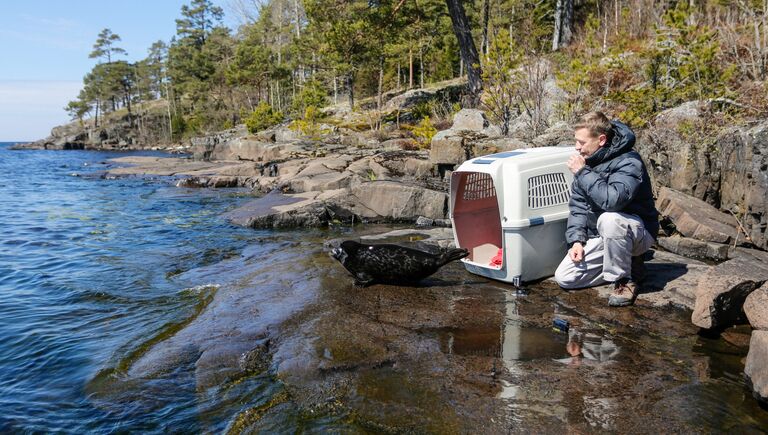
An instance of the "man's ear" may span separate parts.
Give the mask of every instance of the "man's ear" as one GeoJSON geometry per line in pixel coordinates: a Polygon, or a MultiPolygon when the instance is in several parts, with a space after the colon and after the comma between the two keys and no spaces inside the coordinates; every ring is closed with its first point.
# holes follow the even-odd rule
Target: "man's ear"
{"type": "Polygon", "coordinates": [[[599,146],[602,147],[606,145],[607,143],[607,136],[604,134],[600,134],[598,137],[599,142],[599,146]]]}

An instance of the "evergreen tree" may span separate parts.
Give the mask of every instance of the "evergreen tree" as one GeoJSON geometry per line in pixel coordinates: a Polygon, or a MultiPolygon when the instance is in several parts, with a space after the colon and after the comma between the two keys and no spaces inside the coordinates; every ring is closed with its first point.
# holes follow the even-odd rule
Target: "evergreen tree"
{"type": "Polygon", "coordinates": [[[120,54],[127,54],[125,50],[113,45],[117,42],[121,41],[120,35],[114,34],[110,29],[106,28],[100,32],[91,52],[89,56],[91,58],[106,58],[107,63],[111,63],[113,55],[120,54]]]}

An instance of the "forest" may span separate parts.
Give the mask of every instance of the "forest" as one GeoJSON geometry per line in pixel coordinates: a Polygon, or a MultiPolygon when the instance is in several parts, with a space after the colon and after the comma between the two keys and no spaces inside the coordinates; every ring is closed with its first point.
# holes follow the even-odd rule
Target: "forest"
{"type": "MultiPolygon", "coordinates": [[[[348,104],[352,110],[382,108],[382,96],[466,77],[468,82],[461,106],[482,108],[506,135],[509,120],[524,112],[531,116],[533,133],[544,129],[548,120],[537,118],[545,77],[551,74],[568,97],[557,113],[566,122],[588,110],[603,110],[639,128],[648,124],[658,112],[694,99],[714,102],[720,118],[731,122],[761,117],[767,112],[766,73],[768,58],[768,0],[669,1],[641,0],[230,0],[226,8],[241,24],[235,31],[222,24],[224,9],[208,0],[194,0],[181,8],[173,39],[152,43],[144,60],[127,62],[119,34],[107,28],[98,34],[91,56],[97,63],[85,76],[79,96],[65,108],[73,119],[98,125],[106,117],[119,114],[141,129],[143,118],[152,114],[163,121],[161,140],[171,142],[245,123],[252,132],[289,120],[314,122],[328,105],[348,104]]],[[[441,107],[437,104],[421,109],[418,117],[444,118],[459,105],[441,107]]]]}

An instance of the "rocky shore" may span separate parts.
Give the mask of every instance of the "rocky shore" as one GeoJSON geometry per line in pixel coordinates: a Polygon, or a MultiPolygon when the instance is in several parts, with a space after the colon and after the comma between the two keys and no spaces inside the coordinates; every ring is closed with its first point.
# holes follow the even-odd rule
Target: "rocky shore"
{"type": "MultiPolygon", "coordinates": [[[[566,124],[551,121],[551,127],[536,137],[526,137],[524,114],[513,122],[513,136],[504,138],[479,110],[463,110],[454,116],[453,126],[434,135],[429,151],[416,149],[406,133],[389,125],[380,131],[358,131],[329,124],[323,137],[310,139],[284,126],[252,135],[239,128],[192,140],[184,149],[192,158],[126,157],[113,160],[121,165],[108,171],[107,176],[172,176],[180,188],[249,188],[256,198],[226,215],[233,223],[254,228],[318,227],[360,223],[417,223],[425,227],[449,225],[448,179],[456,165],[475,156],[527,147],[570,145],[572,133],[566,124]]],[[[650,278],[636,308],[608,311],[594,307],[587,316],[606,316],[619,323],[639,321],[629,313],[651,306],[692,310],[690,321],[702,334],[727,336],[734,325],[751,325],[752,330],[744,373],[758,401],[768,402],[768,213],[768,122],[723,129],[714,138],[693,134],[707,122],[708,102],[691,102],[660,114],[651,126],[639,133],[637,147],[647,164],[655,186],[663,230],[650,263],[650,278]]],[[[53,148],[67,148],[72,131],[61,131],[53,148]]],[[[401,95],[399,105],[415,104],[417,93],[413,100],[401,95]]],[[[611,289],[598,287],[597,294],[604,298],[611,289]]],[[[549,105],[556,105],[557,90],[551,92],[549,105]]],[[[369,365],[390,364],[388,356],[369,365]]]]}

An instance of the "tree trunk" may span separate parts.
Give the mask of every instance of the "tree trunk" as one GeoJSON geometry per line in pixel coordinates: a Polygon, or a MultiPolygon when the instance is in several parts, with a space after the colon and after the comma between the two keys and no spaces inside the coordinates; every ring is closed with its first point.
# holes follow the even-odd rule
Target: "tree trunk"
{"type": "Polygon", "coordinates": [[[401,87],[401,66],[399,61],[397,64],[397,88],[395,88],[399,91],[401,87]]]}
{"type": "Polygon", "coordinates": [[[556,51],[560,48],[561,30],[562,26],[563,4],[563,0],[557,0],[554,15],[554,25],[552,41],[552,51],[556,51]]]}
{"type": "Polygon", "coordinates": [[[574,0],[562,0],[564,6],[562,18],[561,33],[561,39],[560,37],[561,46],[565,46],[569,45],[572,39],[573,33],[574,0]]]}
{"type": "Polygon", "coordinates": [[[413,77],[414,73],[413,56],[412,50],[413,49],[409,48],[409,80],[408,89],[412,89],[413,87],[413,77]]]}
{"type": "Polygon", "coordinates": [[[483,55],[487,56],[489,51],[489,38],[488,36],[489,20],[490,0],[483,0],[482,13],[482,25],[483,27],[481,48],[483,55]]]}
{"type": "Polygon", "coordinates": [[[350,72],[347,76],[347,81],[349,96],[349,100],[350,110],[354,110],[354,73],[350,72]]]}
{"type": "Polygon", "coordinates": [[[295,29],[297,38],[301,37],[300,17],[299,10],[299,0],[294,0],[295,25],[295,29]]]}
{"type": "Polygon", "coordinates": [[[377,104],[377,110],[381,111],[382,105],[383,82],[384,74],[384,56],[380,56],[379,69],[378,87],[377,104]]]}
{"type": "Polygon", "coordinates": [[[462,57],[468,73],[469,91],[468,106],[473,109],[479,105],[482,88],[481,72],[479,58],[471,33],[471,28],[464,9],[461,0],[446,0],[447,5],[451,18],[453,29],[458,41],[462,57]]]}
{"type": "Polygon", "coordinates": [[[420,44],[419,49],[419,58],[420,78],[420,88],[423,89],[424,87],[424,73],[423,52],[423,48],[420,44]]]}
{"type": "Polygon", "coordinates": [[[572,38],[573,30],[573,11],[574,7],[573,0],[557,0],[555,14],[554,19],[555,17],[552,42],[552,50],[555,51],[570,44],[572,38]]]}

